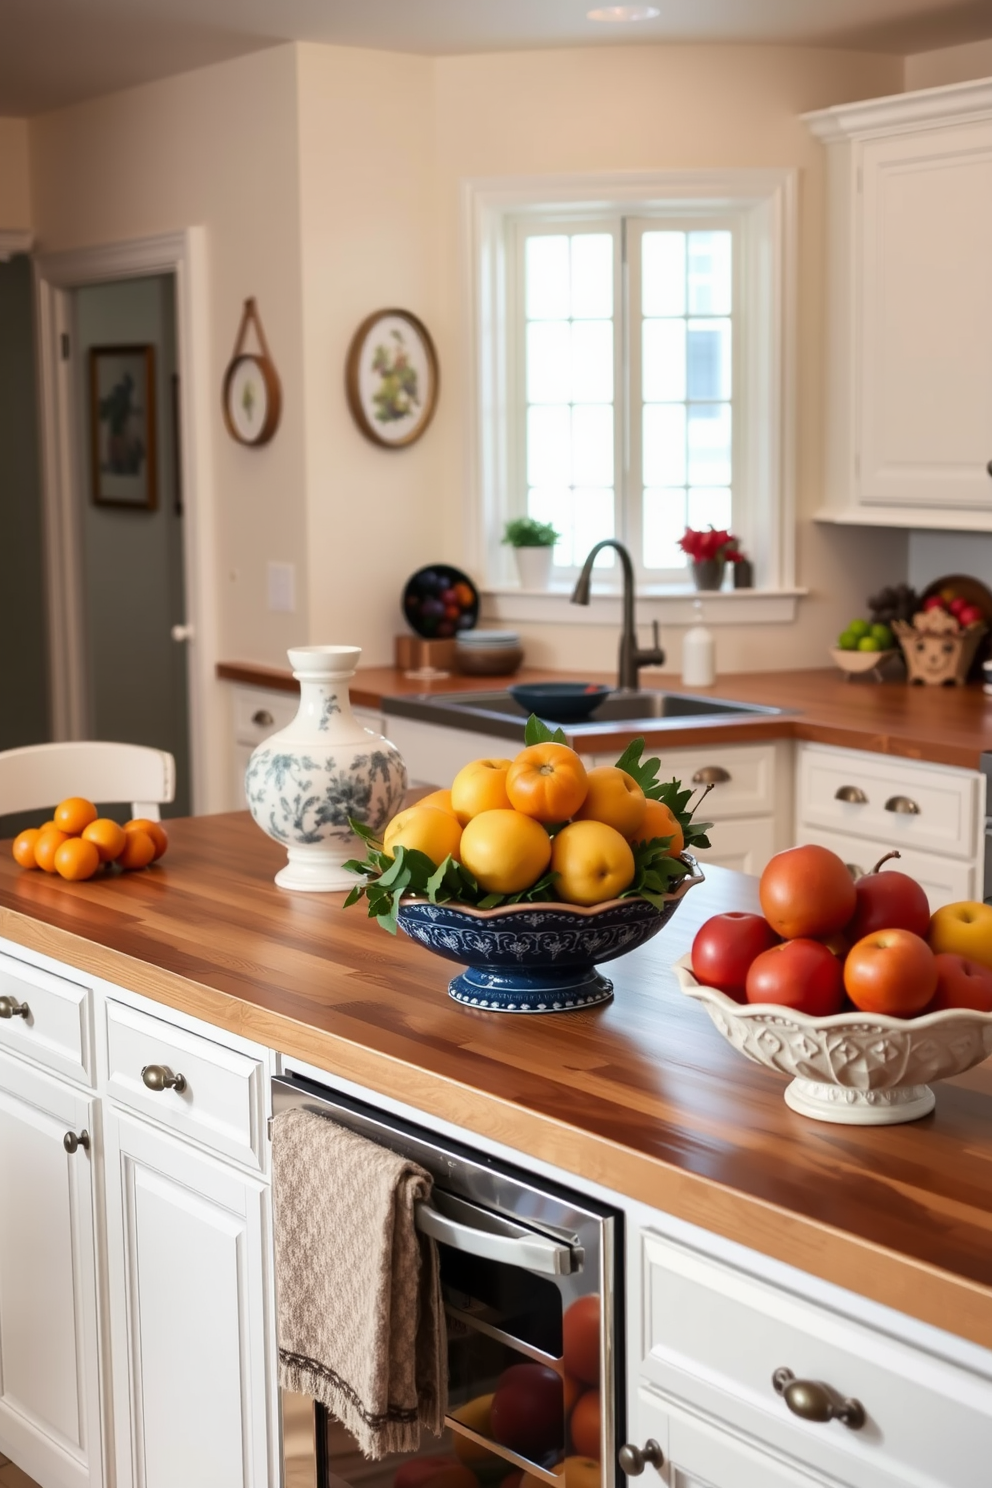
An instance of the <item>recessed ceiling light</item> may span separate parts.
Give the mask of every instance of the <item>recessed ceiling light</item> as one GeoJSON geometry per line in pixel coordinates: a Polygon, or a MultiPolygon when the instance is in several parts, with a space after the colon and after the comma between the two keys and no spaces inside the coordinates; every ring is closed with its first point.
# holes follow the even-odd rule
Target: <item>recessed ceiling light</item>
{"type": "Polygon", "coordinates": [[[649,5],[629,5],[611,5],[590,10],[587,14],[588,19],[600,22],[617,23],[643,21],[657,17],[660,13],[658,9],[649,5]]]}

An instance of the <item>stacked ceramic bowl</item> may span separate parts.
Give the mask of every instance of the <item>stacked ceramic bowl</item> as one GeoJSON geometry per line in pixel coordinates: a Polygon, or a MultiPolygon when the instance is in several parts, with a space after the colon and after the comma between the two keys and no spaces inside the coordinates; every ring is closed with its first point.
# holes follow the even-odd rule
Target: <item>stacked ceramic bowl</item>
{"type": "Polygon", "coordinates": [[[472,629],[457,633],[456,639],[456,664],[458,672],[469,675],[508,675],[514,673],[523,662],[523,653],[518,632],[506,630],[488,630],[472,629]]]}

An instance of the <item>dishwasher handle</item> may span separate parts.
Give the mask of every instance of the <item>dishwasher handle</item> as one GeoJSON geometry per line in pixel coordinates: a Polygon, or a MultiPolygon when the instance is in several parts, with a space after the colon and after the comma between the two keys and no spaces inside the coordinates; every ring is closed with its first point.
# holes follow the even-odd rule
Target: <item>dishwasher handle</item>
{"type": "Polygon", "coordinates": [[[458,1251],[500,1263],[511,1264],[534,1272],[551,1275],[570,1274],[573,1270],[573,1252],[571,1247],[544,1236],[522,1231],[516,1235],[501,1234],[478,1229],[450,1218],[423,1201],[415,1204],[415,1224],[421,1233],[458,1251]]]}

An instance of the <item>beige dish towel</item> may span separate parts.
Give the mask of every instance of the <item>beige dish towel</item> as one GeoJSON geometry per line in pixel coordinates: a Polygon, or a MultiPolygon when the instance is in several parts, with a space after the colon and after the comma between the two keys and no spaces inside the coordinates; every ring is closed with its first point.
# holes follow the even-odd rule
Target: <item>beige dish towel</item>
{"type": "Polygon", "coordinates": [[[433,1180],[425,1169],[313,1112],[295,1108],[273,1118],[272,1135],[280,1383],[287,1389],[316,1398],[351,1431],[367,1458],[418,1450],[421,1426],[440,1434],[447,1403],[447,1349],[436,1245],[414,1228],[414,1203],[429,1198],[433,1180]]]}

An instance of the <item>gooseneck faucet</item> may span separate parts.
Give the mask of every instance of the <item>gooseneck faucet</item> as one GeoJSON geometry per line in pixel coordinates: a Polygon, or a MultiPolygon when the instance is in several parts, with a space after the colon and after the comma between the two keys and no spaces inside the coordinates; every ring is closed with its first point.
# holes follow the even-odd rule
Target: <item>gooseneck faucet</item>
{"type": "Polygon", "coordinates": [[[660,648],[658,621],[653,622],[654,646],[648,649],[641,649],[638,644],[635,620],[635,581],[632,561],[626,546],[614,539],[604,539],[596,544],[589,552],[571,597],[571,603],[589,605],[592,569],[597,555],[603,548],[613,547],[619,555],[623,572],[623,625],[619,647],[618,670],[618,690],[638,691],[640,666],[664,665],[666,653],[660,648]]]}

